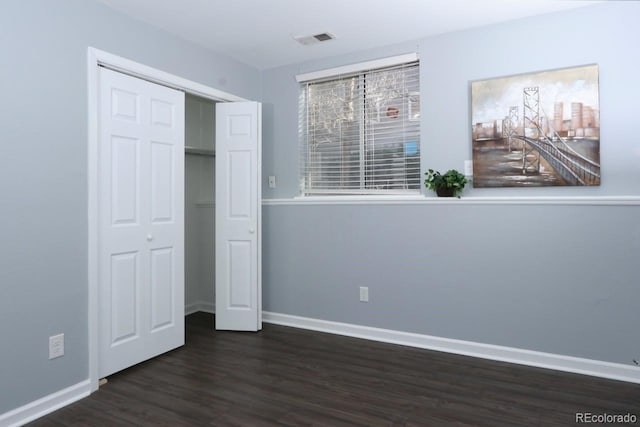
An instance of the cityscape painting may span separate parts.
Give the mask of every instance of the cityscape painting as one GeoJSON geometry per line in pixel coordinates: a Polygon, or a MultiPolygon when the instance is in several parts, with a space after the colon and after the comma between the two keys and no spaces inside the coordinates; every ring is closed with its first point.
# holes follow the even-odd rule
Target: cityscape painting
{"type": "Polygon", "coordinates": [[[584,66],[471,82],[472,121],[473,187],[600,186],[600,137],[598,65],[584,66]]]}

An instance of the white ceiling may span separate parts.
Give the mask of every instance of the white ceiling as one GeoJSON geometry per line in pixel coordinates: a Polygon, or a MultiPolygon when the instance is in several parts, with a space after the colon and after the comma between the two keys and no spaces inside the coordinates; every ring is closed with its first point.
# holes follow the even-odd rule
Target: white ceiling
{"type": "Polygon", "coordinates": [[[423,38],[429,36],[526,17],[591,5],[596,1],[540,0],[99,0],[110,7],[214,51],[230,56],[241,62],[263,69],[423,38]],[[323,32],[333,33],[337,39],[305,47],[294,40],[292,36],[311,35],[323,32]]]}

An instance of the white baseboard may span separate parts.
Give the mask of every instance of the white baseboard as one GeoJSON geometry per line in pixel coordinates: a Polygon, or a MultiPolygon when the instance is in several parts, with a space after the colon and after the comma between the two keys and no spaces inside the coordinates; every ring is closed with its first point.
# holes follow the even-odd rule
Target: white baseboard
{"type": "Polygon", "coordinates": [[[90,382],[88,379],[76,384],[15,409],[0,415],[0,426],[16,427],[23,425],[83,398],[90,394],[90,382]]]}
{"type": "Polygon", "coordinates": [[[640,383],[640,368],[634,366],[562,355],[460,340],[418,334],[329,321],[270,312],[263,312],[263,322],[342,335],[395,344],[463,355],[518,364],[562,371],[635,383],[640,383]]]}
{"type": "Polygon", "coordinates": [[[185,305],[185,316],[198,312],[215,313],[215,305],[209,302],[203,301],[198,301],[193,303],[185,305]]]}

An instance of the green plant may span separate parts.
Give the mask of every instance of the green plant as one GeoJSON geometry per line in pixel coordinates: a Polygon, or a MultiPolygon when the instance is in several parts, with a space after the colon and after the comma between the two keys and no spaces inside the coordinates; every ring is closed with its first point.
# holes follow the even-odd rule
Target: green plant
{"type": "Polygon", "coordinates": [[[430,169],[424,174],[427,176],[424,182],[425,186],[429,189],[437,192],[439,196],[444,195],[455,196],[459,197],[468,181],[464,175],[456,170],[452,169],[443,174],[432,169],[430,169]],[[448,192],[451,194],[446,194],[448,192]]]}

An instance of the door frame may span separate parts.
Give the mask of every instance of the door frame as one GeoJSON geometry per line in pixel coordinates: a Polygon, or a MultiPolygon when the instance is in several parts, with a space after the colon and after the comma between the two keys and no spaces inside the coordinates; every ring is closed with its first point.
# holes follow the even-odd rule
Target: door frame
{"type": "Polygon", "coordinates": [[[99,384],[98,364],[99,360],[99,327],[98,310],[99,306],[98,291],[99,280],[98,261],[98,206],[98,182],[99,160],[98,151],[99,133],[98,98],[99,88],[98,67],[103,66],[116,71],[211,100],[223,102],[247,101],[247,99],[145,65],[92,47],[88,47],[87,63],[88,107],[88,141],[87,152],[88,166],[87,170],[88,184],[88,300],[88,330],[89,376],[91,392],[97,391],[99,384]]]}

